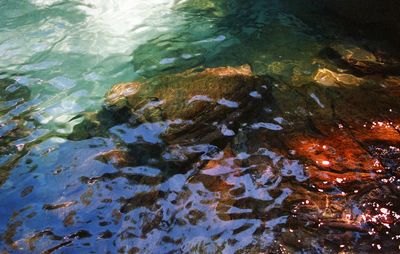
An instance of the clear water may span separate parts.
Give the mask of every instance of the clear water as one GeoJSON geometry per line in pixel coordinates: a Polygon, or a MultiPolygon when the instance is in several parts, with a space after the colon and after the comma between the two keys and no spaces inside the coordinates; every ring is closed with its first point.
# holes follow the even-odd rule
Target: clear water
{"type": "MultiPolygon", "coordinates": [[[[320,205],[332,199],[339,207],[336,212],[342,216],[366,213],[362,197],[354,202],[349,194],[361,189],[362,177],[356,176],[353,184],[323,195],[310,181],[307,162],[293,155],[291,150],[277,141],[297,125],[303,130],[313,129],[296,118],[304,109],[312,115],[325,112],[328,97],[343,91],[301,86],[312,82],[313,73],[324,67],[340,69],[331,62],[318,58],[320,50],[333,43],[348,45],[370,45],[389,50],[379,41],[362,41],[342,30],[341,26],[310,12],[305,15],[314,22],[308,23],[295,14],[305,12],[301,5],[291,9],[281,1],[134,0],[128,1],[0,0],[0,77],[3,83],[0,110],[0,235],[0,250],[11,253],[168,253],[252,253],[281,251],[319,253],[343,250],[351,252],[378,251],[385,246],[392,252],[399,248],[398,212],[393,201],[398,193],[390,196],[382,213],[393,212],[394,221],[378,224],[388,229],[376,232],[374,227],[347,230],[343,224],[318,230],[309,225],[313,220],[304,215],[316,210],[325,214],[320,205]],[[182,169],[155,167],[152,160],[164,160],[160,154],[166,154],[159,138],[162,126],[148,123],[133,127],[124,125],[124,133],[110,129],[108,137],[98,137],[77,141],[68,140],[68,135],[81,120],[80,113],[99,111],[103,102],[105,93],[116,83],[180,72],[192,68],[242,65],[250,64],[254,73],[273,76],[276,80],[276,96],[283,99],[259,112],[260,122],[250,122],[251,130],[246,134],[247,146],[236,154],[229,156],[226,148],[207,144],[193,148],[204,152],[200,160],[217,162],[218,166],[199,171],[191,165],[182,169]],[[118,155],[104,160],[99,159],[105,152],[130,150],[134,161],[120,163],[118,155]],[[315,200],[315,208],[304,206],[297,221],[295,208],[315,200]],[[260,162],[246,159],[253,157],[264,157],[260,162]]],[[[366,95],[364,90],[350,89],[344,93],[351,98],[359,98],[361,105],[366,95]]],[[[391,182],[397,189],[399,183],[394,173],[378,179],[391,182]]],[[[389,100],[390,113],[397,114],[398,104],[389,100]]],[[[373,121],[378,114],[373,112],[360,118],[373,121]]],[[[375,180],[369,186],[386,183],[375,180]]],[[[395,115],[389,115],[389,119],[400,119],[395,115]]]]}

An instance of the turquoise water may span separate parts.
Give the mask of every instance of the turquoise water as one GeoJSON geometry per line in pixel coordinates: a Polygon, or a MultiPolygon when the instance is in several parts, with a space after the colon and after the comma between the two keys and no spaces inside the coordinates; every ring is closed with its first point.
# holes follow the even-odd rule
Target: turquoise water
{"type": "MultiPolygon", "coordinates": [[[[342,67],[320,57],[321,50],[332,44],[354,47],[367,44],[392,52],[385,42],[362,40],[356,35],[343,30],[341,25],[299,6],[290,8],[281,1],[134,0],[130,1],[0,0],[0,145],[0,250],[11,253],[232,253],[286,252],[327,253],[342,250],[358,252],[380,250],[385,243],[391,252],[399,245],[398,218],[389,224],[388,233],[371,234],[368,227],[347,231],[339,226],[339,232],[329,229],[324,232],[308,228],[309,221],[295,221],[292,210],[305,199],[326,200],[333,193],[354,191],[337,188],[322,198],[314,188],[302,186],[309,178],[306,163],[277,141],[276,133],[297,125],[295,118],[305,110],[309,116],[328,109],[326,97],[343,98],[341,89],[301,86],[313,82],[313,76],[319,69],[328,68],[336,71],[342,67]],[[232,159],[242,161],[253,155],[268,158],[265,163],[249,162],[238,169],[223,156],[225,148],[214,144],[200,144],[192,148],[202,152],[202,161],[224,161],[223,167],[200,175],[192,164],[181,169],[154,162],[166,160],[167,150],[159,137],[161,125],[147,123],[137,126],[121,125],[111,128],[106,136],[73,141],[67,137],[83,119],[84,113],[100,111],[106,93],[113,84],[185,71],[192,68],[237,66],[249,63],[255,74],[272,76],[275,80],[276,96],[284,99],[257,112],[259,122],[245,123],[255,127],[247,135],[247,148],[232,159]],[[120,162],[119,152],[109,155],[109,151],[126,151],[133,160],[120,162]],[[312,20],[301,20],[301,13],[312,20]],[[308,99],[304,104],[301,98],[305,94],[308,99]]],[[[336,201],[352,213],[363,213],[362,202],[335,196],[336,201]]],[[[352,88],[345,92],[357,98],[364,96],[363,91],[352,88]]],[[[387,102],[396,113],[398,103],[387,102]]],[[[388,206],[395,215],[396,207],[388,206]]],[[[397,200],[391,196],[386,203],[397,200]]],[[[235,140],[242,136],[239,130],[235,140]]],[[[361,185],[361,178],[354,182],[361,185]]]]}

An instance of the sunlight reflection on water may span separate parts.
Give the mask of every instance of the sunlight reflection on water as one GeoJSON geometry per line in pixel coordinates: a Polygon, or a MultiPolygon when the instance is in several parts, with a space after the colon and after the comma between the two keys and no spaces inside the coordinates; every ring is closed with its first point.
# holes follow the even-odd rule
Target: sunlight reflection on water
{"type": "MultiPolygon", "coordinates": [[[[78,24],[64,40],[57,48],[63,51],[76,51],[102,55],[104,58],[108,55],[117,53],[130,54],[135,47],[152,38],[161,32],[166,32],[170,29],[173,22],[175,24],[180,21],[178,16],[171,17],[169,15],[176,2],[172,0],[157,0],[149,1],[143,0],[127,1],[85,0],[76,6],[76,9],[84,13],[86,17],[84,23],[78,24]]],[[[34,0],[33,3],[39,6],[45,6],[47,7],[63,1],[51,0],[34,0]]]]}
{"type": "MultiPolygon", "coordinates": [[[[103,95],[116,79],[123,80],[130,80],[137,76],[130,65],[132,51],[138,46],[160,34],[166,32],[181,21],[179,15],[170,15],[177,1],[169,0],[145,1],[105,1],[99,0],[93,1],[71,2],[52,0],[30,0],[43,13],[50,16],[45,19],[38,19],[36,23],[30,23],[25,26],[20,26],[15,29],[0,29],[0,38],[2,42],[0,46],[0,70],[21,74],[16,78],[32,89],[32,97],[36,97],[40,102],[34,116],[43,124],[47,124],[48,128],[64,133],[69,131],[73,127],[69,121],[74,115],[87,109],[99,107],[102,102],[103,95]],[[66,12],[57,13],[65,8],[66,12]]],[[[22,1],[19,5],[31,13],[35,13],[35,9],[22,1]]],[[[18,19],[13,21],[17,25],[18,19]]]]}
{"type": "MultiPolygon", "coordinates": [[[[379,242],[379,248],[393,248],[394,242],[387,237],[398,237],[399,219],[397,203],[399,180],[395,169],[399,155],[398,142],[389,147],[379,144],[382,138],[400,142],[398,123],[388,123],[389,119],[397,120],[400,109],[397,97],[383,86],[343,86],[331,78],[332,87],[315,80],[314,72],[326,69],[331,76],[344,71],[320,54],[321,50],[336,44],[357,44],[337,35],[331,24],[322,24],[324,32],[312,28],[280,6],[281,1],[169,0],[104,1],[22,0],[0,2],[0,37],[0,184],[0,251],[81,253],[94,252],[163,253],[256,253],[280,250],[311,252],[354,251],[379,242]],[[227,73],[212,67],[237,66],[249,63],[253,74],[264,78],[260,90],[248,89],[239,82],[239,95],[232,98],[224,95],[225,89],[217,89],[211,94],[214,79],[193,83],[195,88],[203,87],[202,91],[185,94],[183,90],[168,89],[166,78],[189,75],[188,69],[212,68],[220,82],[227,73]],[[104,95],[114,83],[139,81],[149,88],[143,107],[129,115],[122,114],[122,123],[100,119],[104,95]],[[189,117],[199,120],[162,119],[164,106],[171,103],[179,114],[196,105],[211,105],[208,112],[233,112],[210,115],[196,112],[189,117]],[[94,120],[80,130],[75,130],[76,138],[67,135],[84,119],[94,120]],[[373,120],[371,130],[355,122],[354,117],[361,121],[373,120]],[[146,113],[154,113],[154,123],[145,117],[146,113]],[[377,137],[379,142],[369,144],[369,137],[377,137]],[[371,161],[379,171],[367,169],[371,161]],[[370,97],[378,102],[370,106],[370,97]],[[347,122],[356,126],[349,129],[347,122]],[[169,130],[172,138],[167,140],[169,130]]],[[[400,79],[388,80],[381,80],[389,88],[400,79]]],[[[179,87],[193,84],[184,80],[179,87]]]]}

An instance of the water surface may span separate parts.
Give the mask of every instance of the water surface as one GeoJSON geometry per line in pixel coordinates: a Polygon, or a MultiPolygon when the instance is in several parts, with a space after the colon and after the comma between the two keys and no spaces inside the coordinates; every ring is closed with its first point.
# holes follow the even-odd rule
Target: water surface
{"type": "MultiPolygon", "coordinates": [[[[377,252],[385,249],[393,253],[400,248],[398,159],[400,155],[399,122],[399,103],[387,94],[397,93],[398,77],[392,73],[373,76],[361,74],[355,70],[343,71],[355,75],[343,82],[349,86],[330,86],[330,81],[314,79],[317,72],[326,69],[340,73],[344,66],[326,56],[324,49],[333,45],[347,49],[357,48],[390,54],[392,50],[385,42],[363,39],[322,15],[305,11],[302,6],[287,7],[283,1],[204,1],[141,0],[127,1],[0,0],[0,250],[10,253],[257,253],[263,252],[282,253],[377,252]],[[228,144],[200,144],[171,151],[159,136],[165,129],[164,123],[146,123],[135,126],[124,124],[111,127],[105,136],[76,140],[68,138],[74,126],[83,121],[82,113],[99,111],[106,93],[113,84],[180,72],[193,68],[236,66],[249,64],[255,74],[272,76],[274,81],[267,85],[274,99],[265,103],[253,119],[240,122],[240,129],[231,130],[227,125],[220,128],[229,138],[228,144]],[[376,138],[386,137],[390,145],[365,141],[363,128],[377,129],[387,126],[376,138]],[[195,162],[177,166],[168,162],[182,153],[201,154],[195,162]],[[374,171],[372,167],[363,166],[375,158],[384,172],[374,171]],[[358,86],[362,79],[369,81],[367,86],[358,86]],[[351,157],[346,153],[349,146],[353,149],[351,157]],[[371,105],[370,98],[376,98],[376,105],[371,105]],[[337,147],[339,139],[345,145],[337,147]]],[[[254,100],[261,99],[255,92],[254,100]]]]}

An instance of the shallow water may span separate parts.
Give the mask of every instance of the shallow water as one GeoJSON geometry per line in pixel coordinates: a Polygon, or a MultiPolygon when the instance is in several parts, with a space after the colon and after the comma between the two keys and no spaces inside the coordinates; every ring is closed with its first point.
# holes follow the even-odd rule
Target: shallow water
{"type": "MultiPolygon", "coordinates": [[[[384,42],[360,37],[360,33],[342,29],[341,25],[316,12],[306,11],[300,5],[289,8],[281,1],[218,1],[188,0],[126,1],[0,0],[0,234],[0,250],[11,253],[238,253],[270,252],[274,253],[377,252],[383,250],[394,252],[400,248],[399,207],[397,201],[399,196],[400,104],[394,95],[399,95],[397,71],[360,75],[359,71],[350,68],[351,77],[341,76],[341,86],[332,85],[335,81],[315,78],[317,72],[326,69],[340,73],[344,66],[322,54],[327,46],[338,45],[346,50],[358,47],[395,57],[396,50],[384,42]],[[106,134],[88,138],[70,138],[73,127],[83,121],[82,113],[100,111],[106,93],[113,84],[181,72],[193,68],[236,66],[248,63],[255,74],[272,76],[273,82],[267,85],[273,99],[267,99],[256,93],[250,94],[256,100],[263,100],[263,105],[251,119],[240,120],[235,127],[220,124],[221,132],[228,137],[223,142],[185,146],[165,144],[160,135],[170,126],[168,121],[135,125],[120,123],[106,130],[106,134]],[[182,158],[192,154],[198,155],[194,161],[187,162],[182,158]],[[367,85],[358,85],[363,79],[367,85]]],[[[234,108],[237,102],[223,100],[220,104],[234,108]]]]}

